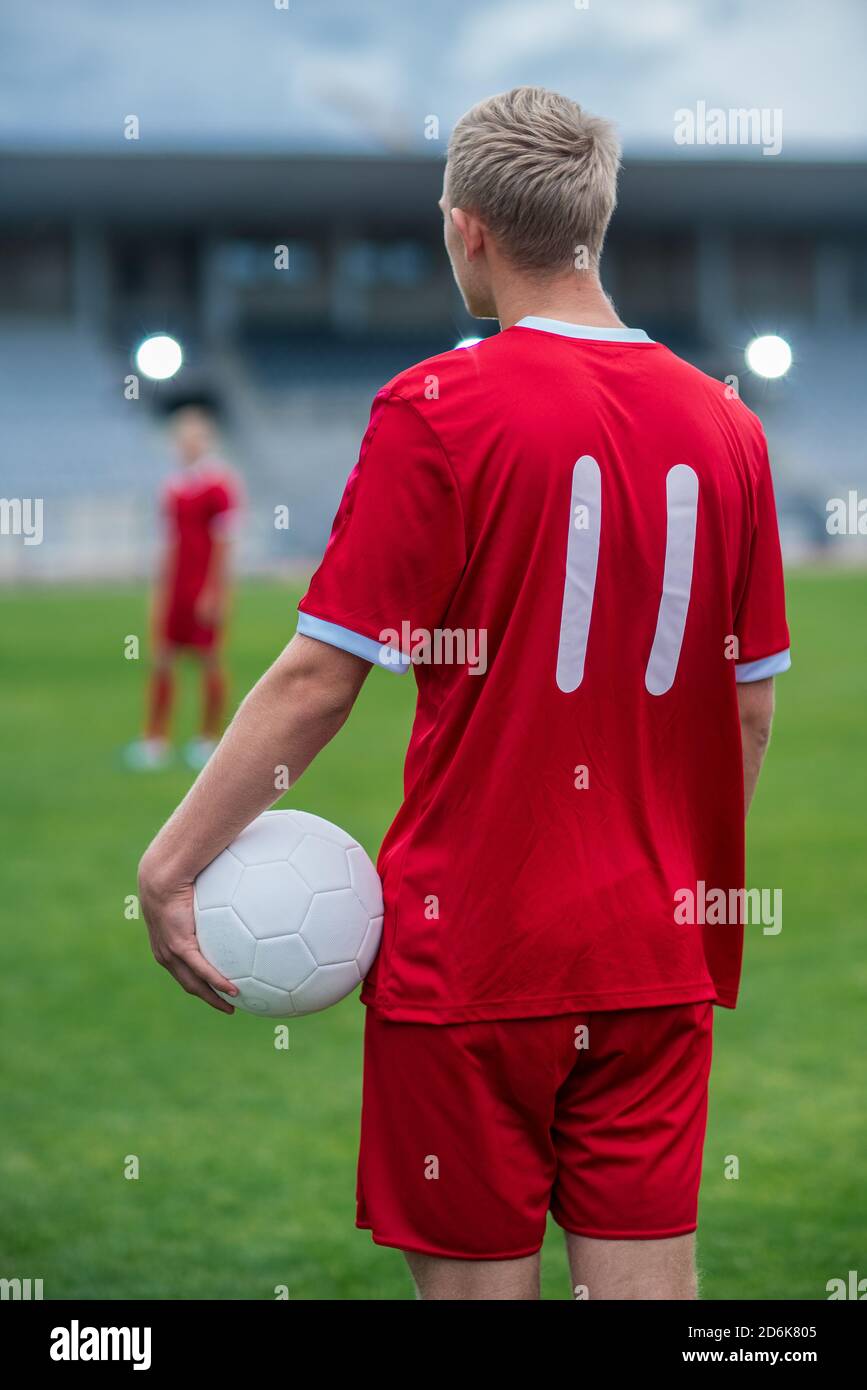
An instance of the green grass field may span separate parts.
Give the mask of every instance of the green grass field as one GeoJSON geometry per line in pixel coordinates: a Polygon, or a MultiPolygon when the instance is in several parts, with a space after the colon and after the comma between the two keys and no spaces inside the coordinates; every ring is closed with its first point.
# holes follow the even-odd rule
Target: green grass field
{"type": "MultiPolygon", "coordinates": [[[[139,721],[144,663],[124,660],[124,637],[145,629],[142,591],[63,588],[0,595],[3,905],[0,963],[2,1058],[0,1153],[0,1276],[43,1278],[46,1298],[270,1299],[282,1284],[294,1299],[399,1299],[413,1296],[399,1253],[379,1248],[353,1226],[362,1010],[355,997],[328,1013],[290,1024],[290,1050],[276,1051],[269,1022],[240,1014],[226,1019],[185,995],[150,959],[143,924],[124,916],[140,852],[190,782],[184,770],[135,777],[123,771],[116,755],[139,721]],[[123,1177],[130,1154],[141,1164],[138,1181],[123,1177]]],[[[867,859],[864,846],[867,684],[864,575],[801,573],[789,580],[795,668],[779,680],[777,728],[748,831],[751,882],[784,888],[784,928],[777,938],[750,933],[741,1003],[736,1013],[719,1010],[701,1216],[700,1258],[705,1299],[822,1299],[828,1279],[867,1268],[867,1203],[863,1194],[867,859]],[[728,1155],[739,1159],[739,1180],[723,1176],[728,1155]]],[[[400,797],[402,757],[411,718],[412,684],[375,672],[347,727],[292,792],[289,802],[342,823],[374,853],[400,797]]],[[[294,629],[294,594],[273,582],[244,585],[238,600],[232,645],[235,691],[240,696],[294,629]]],[[[545,1297],[569,1297],[560,1236],[552,1226],[544,1256],[545,1297]]],[[[192,726],[195,683],[188,672],[180,718],[181,733],[192,726]]]]}

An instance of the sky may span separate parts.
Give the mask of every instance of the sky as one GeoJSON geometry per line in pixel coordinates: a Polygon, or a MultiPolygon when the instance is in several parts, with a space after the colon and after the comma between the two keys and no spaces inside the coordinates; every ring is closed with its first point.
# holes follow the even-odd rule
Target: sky
{"type": "Polygon", "coordinates": [[[51,5],[5,0],[0,10],[0,149],[111,150],[121,146],[125,116],[137,116],[142,150],[245,151],[442,152],[453,121],[478,98],[522,83],[555,87],[618,124],[627,154],[672,154],[675,112],[704,101],[708,107],[769,109],[782,112],[783,157],[867,157],[867,85],[862,76],[867,40],[867,0],[598,0],[63,0],[51,5]],[[425,139],[431,118],[439,121],[439,139],[425,139]]]}

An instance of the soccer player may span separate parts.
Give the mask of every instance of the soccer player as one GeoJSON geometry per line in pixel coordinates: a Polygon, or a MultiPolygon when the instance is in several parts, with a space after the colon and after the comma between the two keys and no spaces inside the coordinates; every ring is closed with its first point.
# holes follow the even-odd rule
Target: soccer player
{"type": "Polygon", "coordinates": [[[149,685],[145,735],[126,750],[127,765],[142,771],[164,767],[170,759],[169,728],[173,703],[176,659],[184,650],[193,653],[200,663],[202,688],[200,734],[184,747],[185,761],[199,771],[213,752],[222,730],[226,683],[222,662],[221,645],[230,591],[230,560],[231,532],[238,511],[240,492],[236,478],[215,453],[215,433],[210,416],[198,406],[185,406],[172,416],[172,435],[181,468],[165,486],[161,507],[166,527],[166,538],[152,604],[153,665],[149,685]]]}
{"type": "Polygon", "coordinates": [[[414,671],[419,699],[406,762],[404,799],[378,857],[386,904],[382,948],[361,994],[367,1007],[357,1222],[379,1242],[405,1251],[422,1299],[537,1299],[540,1250],[549,1209],[566,1234],[573,1282],[595,1299],[690,1299],[697,1296],[693,1246],[707,1104],[713,1007],[736,1005],[744,933],[739,911],[723,924],[694,906],[711,887],[737,899],[744,882],[744,820],[770,734],[774,676],[789,666],[780,550],[767,451],[760,422],[732,393],[620,319],[599,283],[599,259],[616,192],[619,151],[611,125],[546,89],[521,88],[482,102],[459,121],[450,141],[442,201],[447,252],[470,313],[500,320],[500,333],[403,371],[379,392],[321,564],[301,602],[298,634],[249,695],[206,770],[141,860],[141,891],[154,954],[186,989],[226,1012],[233,988],[196,950],[191,905],[193,877],[275,798],[275,764],[297,777],[342,725],[371,666],[414,671]]]}

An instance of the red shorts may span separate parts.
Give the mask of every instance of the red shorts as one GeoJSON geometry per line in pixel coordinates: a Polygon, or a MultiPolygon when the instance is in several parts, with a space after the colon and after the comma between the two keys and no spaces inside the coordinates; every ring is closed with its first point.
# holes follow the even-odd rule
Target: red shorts
{"type": "Polygon", "coordinates": [[[712,1043],[712,1002],[618,1011],[572,1013],[554,1017],[444,1025],[392,1022],[367,1009],[356,1223],[381,1244],[437,1256],[466,1259],[506,1259],[531,1255],[542,1246],[548,1210],[567,1232],[602,1239],[654,1239],[686,1234],[696,1228],[712,1043]]]}
{"type": "Polygon", "coordinates": [[[221,636],[220,629],[202,624],[197,620],[193,606],[176,603],[168,608],[157,627],[158,637],[165,645],[175,647],[188,647],[203,651],[210,651],[218,644],[221,636]]]}

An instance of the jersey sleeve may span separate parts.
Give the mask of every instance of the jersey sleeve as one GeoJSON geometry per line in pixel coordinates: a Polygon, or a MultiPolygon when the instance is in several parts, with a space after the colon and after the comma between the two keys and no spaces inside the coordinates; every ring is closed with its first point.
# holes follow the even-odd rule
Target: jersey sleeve
{"type": "Polygon", "coordinates": [[[213,487],[209,500],[209,528],[212,535],[222,537],[231,535],[234,531],[242,503],[241,489],[237,479],[229,474],[220,477],[213,487]]]}
{"type": "Polygon", "coordinates": [[[735,622],[735,634],[738,640],[736,679],[741,682],[763,679],[786,671],[791,665],[789,632],[786,619],[783,570],[778,526],[772,479],[766,444],[762,435],[760,463],[756,483],[754,523],[746,580],[735,622]]]}
{"type": "Polygon", "coordinates": [[[420,628],[426,635],[439,627],[461,576],[466,559],[465,532],[461,501],[451,466],[434,432],[414,406],[386,389],[376,396],[358,461],[347,482],[323,558],[299,606],[298,632],[344,649],[400,674],[410,669],[409,652],[420,628]]]}

